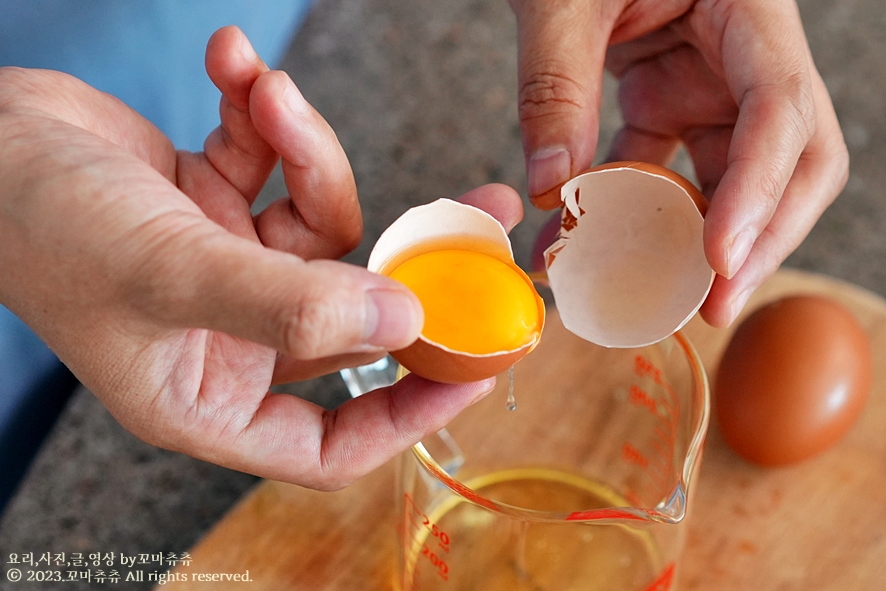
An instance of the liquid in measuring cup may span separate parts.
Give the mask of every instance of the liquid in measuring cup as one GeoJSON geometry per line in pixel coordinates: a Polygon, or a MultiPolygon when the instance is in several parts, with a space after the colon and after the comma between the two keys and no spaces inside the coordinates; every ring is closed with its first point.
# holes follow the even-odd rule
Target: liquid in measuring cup
{"type": "Polygon", "coordinates": [[[429,436],[399,458],[398,473],[400,512],[396,590],[406,591],[675,591],[678,564],[686,536],[685,517],[699,463],[710,410],[707,380],[691,344],[678,333],[663,342],[638,349],[613,349],[595,346],[569,333],[557,320],[556,311],[550,311],[545,340],[516,367],[515,395],[521,409],[508,414],[501,406],[511,387],[507,374],[500,375],[496,392],[464,410],[439,433],[429,436]]]}
{"type": "MultiPolygon", "coordinates": [[[[663,565],[660,553],[650,533],[641,527],[633,528],[622,524],[583,526],[558,522],[532,521],[518,519],[475,505],[457,496],[449,496],[429,514],[424,514],[406,494],[403,526],[405,561],[401,591],[455,590],[462,591],[644,591],[657,588],[658,582],[674,570],[663,565]]],[[[482,496],[510,505],[550,512],[569,512],[578,508],[589,509],[631,505],[607,486],[570,473],[549,469],[517,469],[491,473],[465,483],[482,496]]]]}

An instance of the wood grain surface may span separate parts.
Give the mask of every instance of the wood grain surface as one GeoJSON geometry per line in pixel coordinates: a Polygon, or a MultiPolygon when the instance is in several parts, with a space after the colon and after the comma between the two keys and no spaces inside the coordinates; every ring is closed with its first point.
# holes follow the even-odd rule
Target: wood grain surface
{"type": "MultiPolygon", "coordinates": [[[[786,294],[815,293],[834,298],[853,312],[869,334],[874,355],[873,387],[865,411],[854,427],[836,446],[816,457],[788,468],[759,468],[740,459],[725,444],[714,421],[709,432],[700,477],[690,511],[688,540],[680,566],[677,589],[731,591],[754,589],[793,590],[872,590],[886,588],[886,323],[886,301],[859,288],[820,276],[782,269],[752,297],[747,311],[786,294]]],[[[192,563],[176,571],[190,580],[169,583],[157,589],[215,589],[242,588],[250,591],[311,590],[391,590],[395,558],[395,499],[393,466],[389,463],[341,492],[322,493],[272,481],[262,482],[220,521],[191,552],[192,563]],[[251,582],[195,581],[197,574],[247,574],[251,582]]],[[[711,377],[732,331],[711,328],[696,318],[683,330],[696,347],[711,377]]]]}

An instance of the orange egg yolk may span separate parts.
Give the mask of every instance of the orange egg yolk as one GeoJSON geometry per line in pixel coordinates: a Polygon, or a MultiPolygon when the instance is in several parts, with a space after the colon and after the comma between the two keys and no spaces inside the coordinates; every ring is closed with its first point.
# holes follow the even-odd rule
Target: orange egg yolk
{"type": "Polygon", "coordinates": [[[426,339],[455,351],[479,355],[515,350],[531,342],[537,334],[540,319],[536,293],[531,283],[515,268],[491,256],[467,250],[442,250],[425,253],[408,260],[393,271],[390,277],[403,283],[413,291],[423,305],[425,317],[422,335],[426,339]]]}

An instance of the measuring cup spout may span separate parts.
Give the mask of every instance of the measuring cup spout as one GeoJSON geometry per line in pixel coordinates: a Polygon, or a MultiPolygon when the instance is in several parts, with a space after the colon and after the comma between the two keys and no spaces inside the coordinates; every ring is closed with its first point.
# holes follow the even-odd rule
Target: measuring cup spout
{"type": "Polygon", "coordinates": [[[552,311],[538,350],[515,366],[514,383],[502,378],[497,391],[463,411],[441,431],[418,442],[398,463],[399,496],[402,513],[399,522],[401,591],[460,589],[605,589],[610,590],[669,589],[686,535],[686,517],[697,475],[710,411],[706,376],[693,347],[679,332],[661,343],[637,349],[608,349],[580,340],[557,323],[556,311],[552,311]],[[521,402],[518,411],[508,412],[505,394],[512,394],[521,402]]]}
{"type": "Polygon", "coordinates": [[[686,513],[687,495],[682,483],[678,483],[665,503],[656,508],[655,512],[659,517],[659,521],[674,524],[678,523],[685,517],[686,513]]]}
{"type": "Polygon", "coordinates": [[[573,512],[566,516],[565,521],[574,521],[587,522],[600,525],[616,523],[623,523],[634,526],[639,526],[638,522],[651,522],[669,524],[679,523],[686,516],[686,496],[682,486],[678,485],[668,499],[653,509],[648,509],[633,507],[612,507],[573,512]]]}

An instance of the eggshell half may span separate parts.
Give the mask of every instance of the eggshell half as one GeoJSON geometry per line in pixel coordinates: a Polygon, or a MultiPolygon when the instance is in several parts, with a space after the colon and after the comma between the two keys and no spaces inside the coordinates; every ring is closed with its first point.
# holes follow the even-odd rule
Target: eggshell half
{"type": "MultiPolygon", "coordinates": [[[[492,216],[478,208],[446,199],[440,199],[429,204],[411,208],[391,224],[380,237],[370,255],[367,267],[370,271],[387,275],[407,260],[428,252],[449,249],[473,250],[493,257],[511,266],[531,285],[531,279],[515,264],[509,239],[503,226],[492,216]]],[[[390,353],[398,362],[412,372],[432,380],[447,383],[461,383],[479,380],[494,376],[507,369],[532,350],[539,340],[544,319],[545,308],[542,299],[536,295],[540,320],[538,333],[532,341],[517,349],[482,355],[477,355],[453,350],[422,336],[407,348],[390,353]]]]}
{"type": "Polygon", "coordinates": [[[580,337],[606,347],[640,347],[662,340],[681,328],[699,309],[710,289],[715,275],[706,260],[703,247],[703,213],[707,207],[703,195],[688,180],[666,168],[646,163],[618,162],[595,168],[568,181],[561,189],[563,211],[559,238],[544,252],[548,279],[564,326],[580,337]]]}

